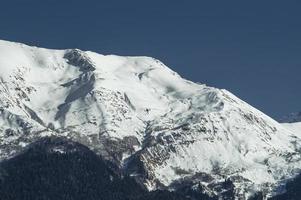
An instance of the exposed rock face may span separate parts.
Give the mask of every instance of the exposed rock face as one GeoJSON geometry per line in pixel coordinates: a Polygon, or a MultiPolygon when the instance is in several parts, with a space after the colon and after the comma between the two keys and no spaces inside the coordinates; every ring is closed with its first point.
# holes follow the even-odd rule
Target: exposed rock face
{"type": "Polygon", "coordinates": [[[185,185],[192,190],[204,192],[213,196],[217,195],[222,196],[231,190],[237,199],[246,199],[261,191],[263,196],[267,197],[279,192],[279,184],[296,175],[301,168],[301,137],[227,91],[187,81],[155,59],[146,57],[131,57],[109,56],[77,50],[49,50],[1,41],[0,42],[0,158],[4,159],[15,155],[28,145],[46,136],[63,136],[88,147],[103,158],[117,174],[132,176],[142,185],[149,190],[155,190],[159,188],[178,189],[185,185]]]}

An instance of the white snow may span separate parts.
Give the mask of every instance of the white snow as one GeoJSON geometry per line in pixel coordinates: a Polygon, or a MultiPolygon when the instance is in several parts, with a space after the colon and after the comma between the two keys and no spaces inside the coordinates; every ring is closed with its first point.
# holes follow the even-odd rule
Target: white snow
{"type": "Polygon", "coordinates": [[[295,134],[297,134],[295,135],[301,138],[301,122],[296,122],[294,123],[283,123],[282,125],[284,126],[295,134]]]}

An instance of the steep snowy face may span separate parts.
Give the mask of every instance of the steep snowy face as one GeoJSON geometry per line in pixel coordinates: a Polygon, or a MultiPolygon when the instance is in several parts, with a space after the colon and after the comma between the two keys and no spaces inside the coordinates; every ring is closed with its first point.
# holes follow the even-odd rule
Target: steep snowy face
{"type": "Polygon", "coordinates": [[[223,191],[219,185],[226,179],[231,180],[235,186],[235,194],[237,198],[246,198],[258,191],[263,191],[266,197],[282,190],[280,185],[287,179],[295,175],[301,167],[301,136],[278,123],[225,90],[221,90],[187,81],[155,59],[147,57],[124,57],[109,55],[107,56],[75,49],[67,50],[53,50],[31,47],[21,44],[0,41],[0,158],[4,159],[17,153],[27,145],[45,136],[64,136],[89,147],[109,162],[121,173],[130,174],[150,190],[161,188],[177,189],[181,184],[188,183],[195,188],[202,186],[208,193],[221,195],[223,191]]]}

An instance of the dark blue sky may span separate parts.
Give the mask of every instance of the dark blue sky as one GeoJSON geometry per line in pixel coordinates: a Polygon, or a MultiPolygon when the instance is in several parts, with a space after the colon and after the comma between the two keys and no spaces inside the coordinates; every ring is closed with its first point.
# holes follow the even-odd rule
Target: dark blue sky
{"type": "Polygon", "coordinates": [[[229,90],[244,100],[270,115],[277,118],[288,113],[301,110],[301,2],[297,0],[266,0],[238,1],[212,0],[208,1],[194,0],[147,0],[106,0],[84,0],[80,1],[72,0],[0,0],[0,39],[22,42],[27,44],[51,48],[77,48],[94,51],[104,54],[135,55],[145,55],[158,58],[185,78],[210,85],[229,90]]]}

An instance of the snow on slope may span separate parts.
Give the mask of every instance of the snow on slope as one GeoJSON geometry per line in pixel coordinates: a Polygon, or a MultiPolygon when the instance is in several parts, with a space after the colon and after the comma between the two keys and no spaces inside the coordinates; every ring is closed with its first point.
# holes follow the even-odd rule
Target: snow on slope
{"type": "Polygon", "coordinates": [[[301,139],[301,122],[297,122],[293,123],[283,123],[282,125],[293,132],[295,134],[297,134],[301,139]]]}
{"type": "Polygon", "coordinates": [[[148,57],[124,57],[111,55],[107,56],[75,49],[63,50],[51,50],[27,46],[22,44],[0,41],[0,158],[4,159],[17,153],[25,146],[41,137],[51,135],[65,136],[86,145],[112,163],[124,173],[129,173],[151,190],[163,187],[173,188],[183,181],[190,180],[192,185],[200,183],[213,193],[220,194],[217,184],[228,178],[235,182],[237,198],[246,198],[256,191],[264,191],[267,196],[279,191],[278,185],[298,172],[301,166],[300,149],[300,136],[249,105],[227,91],[191,82],[182,78],[159,61],[148,57]]]}

